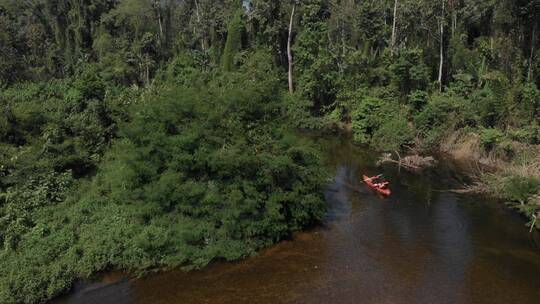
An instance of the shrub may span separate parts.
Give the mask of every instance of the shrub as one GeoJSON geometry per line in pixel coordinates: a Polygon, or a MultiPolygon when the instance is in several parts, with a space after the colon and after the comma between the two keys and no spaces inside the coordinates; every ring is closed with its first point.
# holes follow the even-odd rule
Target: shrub
{"type": "Polygon", "coordinates": [[[354,139],[357,143],[368,144],[371,142],[372,135],[378,126],[380,120],[377,115],[384,102],[380,99],[371,97],[366,97],[360,101],[352,111],[351,115],[352,121],[352,126],[354,139]]]}
{"type": "Polygon", "coordinates": [[[429,97],[427,93],[427,92],[419,90],[415,90],[408,95],[407,100],[409,105],[415,110],[420,110],[427,104],[429,97]]]}
{"type": "MultiPolygon", "coordinates": [[[[33,177],[25,187],[8,185],[15,198],[7,205],[4,196],[0,196],[0,236],[6,248],[0,252],[0,303],[42,302],[70,287],[79,275],[87,276],[111,268],[124,269],[137,273],[163,267],[201,267],[216,259],[232,260],[252,255],[260,248],[282,239],[293,231],[320,220],[324,211],[323,185],[326,177],[317,151],[281,127],[279,117],[281,101],[276,93],[277,81],[270,75],[259,83],[245,87],[246,77],[232,72],[230,82],[218,77],[203,88],[167,87],[158,95],[149,95],[144,101],[131,105],[129,119],[120,125],[119,134],[91,182],[75,182],[69,171],[57,174],[48,162],[70,156],[69,151],[60,148],[73,144],[60,127],[48,124],[45,128],[47,147],[58,152],[56,156],[33,165],[45,173],[37,175],[34,169],[17,171],[21,176],[30,171],[33,177]]],[[[39,154],[30,149],[27,156],[18,159],[26,165],[39,154]]],[[[0,166],[3,187],[5,170],[0,166]]],[[[0,155],[3,159],[4,146],[0,145],[0,155]]]]}
{"type": "Polygon", "coordinates": [[[402,145],[410,142],[414,136],[414,134],[407,120],[408,109],[373,97],[366,97],[355,108],[352,113],[353,138],[358,143],[369,144],[379,149],[388,150],[394,150],[399,149],[402,145]]]}
{"type": "Polygon", "coordinates": [[[382,150],[389,151],[399,150],[402,146],[402,145],[410,143],[414,137],[414,133],[409,124],[407,117],[407,109],[397,109],[390,115],[386,116],[384,120],[381,123],[379,127],[373,134],[372,141],[372,145],[382,150]]]}
{"type": "Polygon", "coordinates": [[[399,52],[398,56],[392,64],[391,69],[393,77],[393,81],[403,94],[408,94],[414,90],[424,90],[426,89],[430,79],[430,74],[428,66],[424,63],[423,52],[421,49],[404,49],[399,52]]]}
{"type": "Polygon", "coordinates": [[[522,204],[526,203],[529,198],[535,195],[540,193],[540,180],[538,177],[528,176],[526,177],[514,175],[507,178],[505,178],[502,189],[501,189],[503,197],[508,200],[518,202],[522,204]]]}
{"type": "Polygon", "coordinates": [[[180,85],[184,85],[196,82],[201,75],[201,72],[203,64],[203,56],[201,53],[192,51],[194,52],[188,52],[182,53],[177,56],[168,64],[162,80],[169,81],[180,85]]]}
{"type": "Polygon", "coordinates": [[[471,96],[472,103],[475,105],[476,109],[475,109],[479,116],[479,120],[480,124],[487,128],[493,128],[491,127],[501,126],[503,122],[503,118],[507,117],[508,111],[507,93],[508,85],[508,79],[499,72],[492,72],[483,76],[486,84],[483,89],[475,91],[471,96]]]}
{"type": "Polygon", "coordinates": [[[518,114],[516,118],[518,125],[523,126],[529,125],[535,123],[540,115],[540,92],[535,84],[527,83],[527,84],[520,86],[517,92],[516,105],[515,104],[516,109],[514,115],[518,114]]]}
{"type": "Polygon", "coordinates": [[[463,128],[474,127],[476,119],[475,113],[471,109],[471,102],[463,97],[454,95],[441,95],[437,94],[431,96],[427,104],[421,110],[414,115],[414,123],[417,131],[417,135],[424,140],[427,145],[436,145],[442,138],[455,130],[463,128]]]}
{"type": "Polygon", "coordinates": [[[507,131],[509,138],[516,141],[523,143],[532,144],[536,144],[540,143],[540,127],[533,125],[529,126],[528,126],[518,129],[511,129],[507,131]]]}
{"type": "Polygon", "coordinates": [[[504,135],[500,130],[492,128],[484,128],[479,131],[481,145],[488,151],[489,151],[495,148],[497,144],[498,144],[503,140],[504,136],[504,135]]]}
{"type": "Polygon", "coordinates": [[[473,76],[469,74],[453,74],[453,80],[448,86],[447,92],[453,95],[464,97],[468,97],[474,92],[476,88],[473,76]]]}
{"type": "Polygon", "coordinates": [[[227,30],[227,38],[223,52],[223,56],[221,60],[221,64],[224,71],[232,71],[235,66],[234,63],[234,59],[237,54],[242,48],[242,36],[245,29],[244,21],[242,19],[244,12],[241,8],[234,15],[232,19],[229,23],[227,30]]]}
{"type": "Polygon", "coordinates": [[[284,99],[284,108],[287,114],[288,120],[294,127],[302,129],[313,130],[319,130],[323,129],[325,125],[322,120],[318,115],[314,115],[311,111],[313,107],[313,102],[301,96],[302,95],[297,93],[295,94],[288,94],[284,99]]]}

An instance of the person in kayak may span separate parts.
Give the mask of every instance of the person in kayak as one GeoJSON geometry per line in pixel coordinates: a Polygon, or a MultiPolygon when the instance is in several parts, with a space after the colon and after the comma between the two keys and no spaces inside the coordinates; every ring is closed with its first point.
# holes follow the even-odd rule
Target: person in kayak
{"type": "Polygon", "coordinates": [[[367,181],[375,181],[379,179],[384,175],[380,174],[379,175],[367,178],[367,181]]]}
{"type": "Polygon", "coordinates": [[[388,186],[390,182],[383,179],[382,174],[377,176],[369,177],[363,174],[363,181],[371,188],[376,191],[385,196],[389,196],[391,194],[391,190],[388,186]]]}
{"type": "Polygon", "coordinates": [[[388,181],[383,181],[379,183],[376,183],[373,185],[381,189],[384,189],[388,187],[389,183],[388,181]]]}
{"type": "Polygon", "coordinates": [[[373,186],[378,188],[380,189],[384,189],[388,187],[389,183],[389,181],[382,181],[378,182],[376,181],[381,180],[383,175],[381,174],[379,174],[379,175],[368,178],[368,180],[373,182],[373,186]]]}

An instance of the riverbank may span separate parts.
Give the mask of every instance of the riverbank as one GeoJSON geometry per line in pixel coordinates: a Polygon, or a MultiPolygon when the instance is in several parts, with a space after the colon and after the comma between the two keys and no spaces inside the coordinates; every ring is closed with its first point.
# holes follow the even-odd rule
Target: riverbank
{"type": "Polygon", "coordinates": [[[482,146],[480,136],[472,132],[467,133],[461,132],[448,137],[442,141],[439,147],[440,151],[455,159],[469,161],[478,164],[476,169],[470,174],[475,184],[467,186],[464,190],[493,196],[505,201],[509,207],[521,213],[529,219],[528,225],[532,229],[540,229],[540,223],[537,219],[540,215],[540,145],[527,145],[514,141],[508,141],[495,147],[488,151],[482,146]]]}

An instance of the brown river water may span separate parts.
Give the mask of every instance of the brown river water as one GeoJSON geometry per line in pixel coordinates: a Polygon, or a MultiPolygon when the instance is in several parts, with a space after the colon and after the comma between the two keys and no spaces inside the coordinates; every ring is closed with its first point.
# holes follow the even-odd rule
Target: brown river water
{"type": "Polygon", "coordinates": [[[452,193],[444,190],[459,188],[466,180],[452,164],[445,162],[421,174],[412,174],[392,166],[376,168],[373,152],[352,145],[346,138],[332,140],[315,139],[327,153],[329,170],[335,174],[326,191],[328,211],[322,225],[297,234],[292,238],[260,252],[258,256],[234,263],[215,263],[202,270],[187,272],[176,270],[151,275],[141,279],[127,279],[121,274],[108,274],[98,281],[81,283],[69,294],[52,302],[73,304],[88,303],[118,304],[145,303],[174,304],[207,303],[477,303],[540,303],[540,238],[537,233],[530,235],[522,217],[504,208],[502,204],[477,196],[452,193]],[[362,173],[375,174],[381,172],[391,180],[392,196],[383,200],[361,183],[362,173]]]}

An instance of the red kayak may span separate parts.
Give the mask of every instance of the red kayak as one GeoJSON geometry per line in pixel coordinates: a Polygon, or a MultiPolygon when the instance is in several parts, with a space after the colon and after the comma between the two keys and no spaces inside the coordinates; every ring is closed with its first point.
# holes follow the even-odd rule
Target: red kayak
{"type": "Polygon", "coordinates": [[[379,178],[377,176],[371,178],[365,175],[363,175],[363,179],[366,184],[371,188],[381,194],[385,196],[389,196],[391,194],[391,190],[387,187],[388,182],[378,183],[375,181],[379,178]]]}

